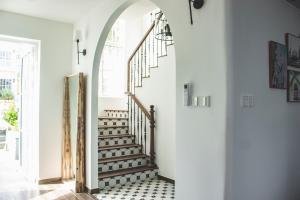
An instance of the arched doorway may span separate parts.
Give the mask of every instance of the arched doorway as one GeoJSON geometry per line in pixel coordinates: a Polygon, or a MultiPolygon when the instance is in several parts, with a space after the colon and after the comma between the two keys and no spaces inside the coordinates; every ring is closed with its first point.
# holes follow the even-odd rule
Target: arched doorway
{"type": "MultiPolygon", "coordinates": [[[[153,102],[157,105],[161,104],[166,106],[157,106],[157,116],[163,116],[163,113],[167,113],[166,116],[171,114],[172,122],[171,122],[173,130],[167,132],[172,132],[173,136],[160,137],[159,132],[163,132],[165,128],[162,124],[164,123],[158,123],[154,148],[156,149],[156,163],[163,173],[163,177],[175,180],[175,96],[175,50],[170,50],[168,46],[172,45],[172,41],[164,40],[156,38],[160,36],[158,33],[162,28],[153,29],[153,34],[151,39],[146,38],[142,35],[149,34],[148,27],[141,36],[139,40],[145,38],[143,42],[136,41],[134,46],[133,44],[131,51],[135,53],[142,52],[136,58],[133,54],[126,57],[130,57],[129,65],[126,77],[130,76],[126,81],[126,88],[127,94],[131,94],[126,101],[127,105],[123,108],[128,109],[128,120],[129,132],[136,131],[132,129],[139,129],[142,131],[138,135],[134,135],[134,142],[145,147],[144,154],[149,157],[149,164],[153,161],[154,154],[151,151],[151,135],[145,137],[143,132],[150,131],[145,122],[148,115],[150,116],[150,111],[143,111],[148,109],[149,106],[145,106],[138,100],[133,100],[130,98],[136,99],[140,96],[147,96],[146,92],[136,91],[138,87],[142,86],[143,79],[149,78],[150,74],[151,68],[156,68],[159,64],[173,67],[173,71],[169,75],[163,76],[156,75],[156,79],[162,81],[147,88],[154,91],[162,89],[164,84],[166,88],[163,92],[172,90],[174,97],[171,97],[174,101],[171,107],[167,106],[168,102],[161,100],[165,98],[160,98],[160,102],[157,103],[153,102]],[[172,65],[168,64],[169,60],[158,60],[167,55],[167,51],[173,56],[172,61],[172,65]],[[174,88],[168,90],[166,85],[163,81],[168,81],[163,78],[168,76],[173,77],[169,80],[169,84],[174,88]],[[137,118],[141,117],[137,120],[144,120],[132,126],[133,118],[137,118]],[[141,62],[145,64],[133,71],[131,70],[141,62]],[[142,113],[141,115],[136,113],[132,114],[135,106],[137,106],[138,112],[142,113]],[[152,52],[149,58],[145,56],[147,52],[152,52]],[[168,154],[172,154],[173,158],[168,160],[168,154]],[[169,144],[167,144],[171,139],[174,135],[174,140],[169,144]],[[174,169],[169,173],[170,164],[174,169]],[[156,42],[155,44],[151,44],[152,39],[156,42]],[[168,111],[164,110],[163,107],[168,107],[168,111]],[[162,148],[166,148],[165,152],[162,148]],[[136,48],[137,44],[140,47],[136,48]],[[162,85],[160,88],[158,84],[162,85]]],[[[108,20],[98,42],[93,65],[93,74],[92,87],[94,92],[91,99],[93,107],[97,112],[93,113],[92,118],[92,123],[98,123],[99,110],[105,111],[105,108],[101,108],[101,103],[97,94],[99,90],[99,73],[103,73],[103,70],[99,70],[99,66],[101,66],[101,56],[105,50],[108,35],[110,34],[110,31],[118,18],[124,14],[125,10],[133,7],[129,5],[137,5],[136,1],[129,1],[120,7],[108,20]],[[98,104],[100,101],[100,107],[98,104]]],[[[162,27],[166,30],[171,27],[167,23],[166,18],[164,18],[162,27]]],[[[143,100],[150,101],[153,99],[150,91],[147,97],[143,97],[143,100]]],[[[152,21],[155,25],[155,17],[159,17],[159,12],[152,13],[153,17],[152,21]]],[[[158,117],[156,122],[161,121],[166,117],[158,117]]],[[[168,74],[168,69],[167,68],[163,73],[168,74]]],[[[151,121],[147,122],[149,127],[151,121]]],[[[164,96],[162,92],[159,96],[164,96]]],[[[156,74],[160,72],[152,72],[156,74]]],[[[164,122],[165,124],[169,122],[164,122]]]]}

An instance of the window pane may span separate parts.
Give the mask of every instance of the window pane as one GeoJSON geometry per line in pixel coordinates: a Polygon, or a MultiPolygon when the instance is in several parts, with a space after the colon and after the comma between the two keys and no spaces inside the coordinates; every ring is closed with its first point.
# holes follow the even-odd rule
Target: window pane
{"type": "Polygon", "coordinates": [[[100,63],[99,80],[99,95],[107,97],[122,97],[124,94],[124,88],[125,79],[124,81],[125,66],[126,66],[124,57],[125,51],[124,46],[125,30],[124,21],[118,20],[113,26],[107,38],[102,54],[100,63]]]}

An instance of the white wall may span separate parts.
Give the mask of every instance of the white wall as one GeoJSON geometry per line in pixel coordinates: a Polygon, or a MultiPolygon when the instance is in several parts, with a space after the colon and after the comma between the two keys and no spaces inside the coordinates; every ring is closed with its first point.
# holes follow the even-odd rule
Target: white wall
{"type": "Polygon", "coordinates": [[[174,46],[168,46],[168,56],[166,57],[159,58],[159,67],[150,69],[150,78],[143,79],[143,88],[136,88],[136,96],[149,111],[150,105],[154,105],[155,115],[155,140],[156,162],[159,168],[159,174],[165,177],[175,180],[175,167],[176,163],[175,162],[176,150],[175,146],[176,136],[176,115],[175,111],[176,97],[176,80],[175,82],[176,74],[175,51],[174,46]]]}
{"type": "Polygon", "coordinates": [[[233,136],[233,144],[232,192],[232,196],[228,199],[237,200],[293,200],[300,199],[300,192],[299,188],[300,182],[300,162],[299,157],[300,125],[299,121],[300,105],[296,103],[292,104],[286,102],[286,90],[269,89],[268,83],[269,79],[268,62],[269,57],[268,52],[268,41],[273,40],[284,44],[284,34],[288,32],[298,35],[300,32],[300,10],[291,7],[283,0],[254,0],[250,1],[232,0],[231,4],[232,12],[232,27],[233,67],[233,83],[235,92],[232,99],[236,125],[233,136]],[[254,108],[248,109],[241,109],[239,101],[240,95],[247,93],[254,94],[255,104],[254,108]]]}
{"type": "Polygon", "coordinates": [[[71,72],[72,60],[72,33],[73,27],[69,24],[62,23],[11,13],[0,11],[0,34],[39,40],[41,41],[41,54],[40,77],[40,102],[39,109],[40,113],[39,136],[39,179],[44,179],[61,177],[61,160],[62,128],[63,86],[63,76],[68,74],[71,72]]]}
{"type": "MultiPolygon", "coordinates": [[[[176,159],[176,199],[185,199],[196,200],[201,199],[218,200],[224,198],[225,171],[226,105],[226,92],[227,88],[226,77],[226,68],[227,64],[225,50],[225,0],[206,1],[205,6],[200,10],[194,12],[195,23],[192,27],[189,23],[189,9],[186,1],[176,0],[153,0],[158,6],[164,10],[172,28],[175,37],[176,47],[176,159]],[[198,95],[208,94],[212,96],[212,107],[208,109],[196,109],[184,107],[182,101],[182,87],[187,80],[194,83],[194,92],[198,95]]],[[[97,96],[98,90],[97,82],[99,61],[102,49],[108,32],[114,21],[127,6],[136,1],[132,0],[104,0],[88,14],[77,23],[75,29],[79,29],[86,33],[85,44],[88,50],[88,55],[84,58],[80,67],[74,67],[74,71],[84,71],[88,75],[87,110],[87,186],[91,188],[97,188],[97,128],[98,100],[97,96]]]]}

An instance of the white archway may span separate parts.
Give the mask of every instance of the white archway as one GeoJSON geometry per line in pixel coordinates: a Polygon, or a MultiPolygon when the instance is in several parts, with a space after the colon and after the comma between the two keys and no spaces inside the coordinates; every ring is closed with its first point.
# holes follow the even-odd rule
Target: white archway
{"type": "MultiPolygon", "coordinates": [[[[92,92],[90,101],[93,109],[91,113],[90,120],[91,124],[92,134],[96,134],[98,130],[97,122],[98,118],[98,86],[99,72],[99,68],[101,57],[102,52],[108,35],[114,23],[125,10],[132,5],[138,2],[138,0],[128,0],[116,9],[111,15],[106,22],[98,40],[95,52],[93,59],[92,80],[92,92]]],[[[149,1],[155,5],[157,5],[150,0],[149,1]]]]}

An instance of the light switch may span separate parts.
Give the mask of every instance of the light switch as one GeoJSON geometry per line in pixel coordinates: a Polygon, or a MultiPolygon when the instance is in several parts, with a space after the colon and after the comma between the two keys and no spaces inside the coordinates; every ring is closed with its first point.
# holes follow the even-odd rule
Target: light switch
{"type": "Polygon", "coordinates": [[[198,105],[198,97],[194,97],[193,100],[193,106],[197,107],[198,105]]]}
{"type": "Polygon", "coordinates": [[[209,96],[200,96],[198,100],[198,105],[201,107],[210,107],[211,105],[211,97],[209,96]]]}

